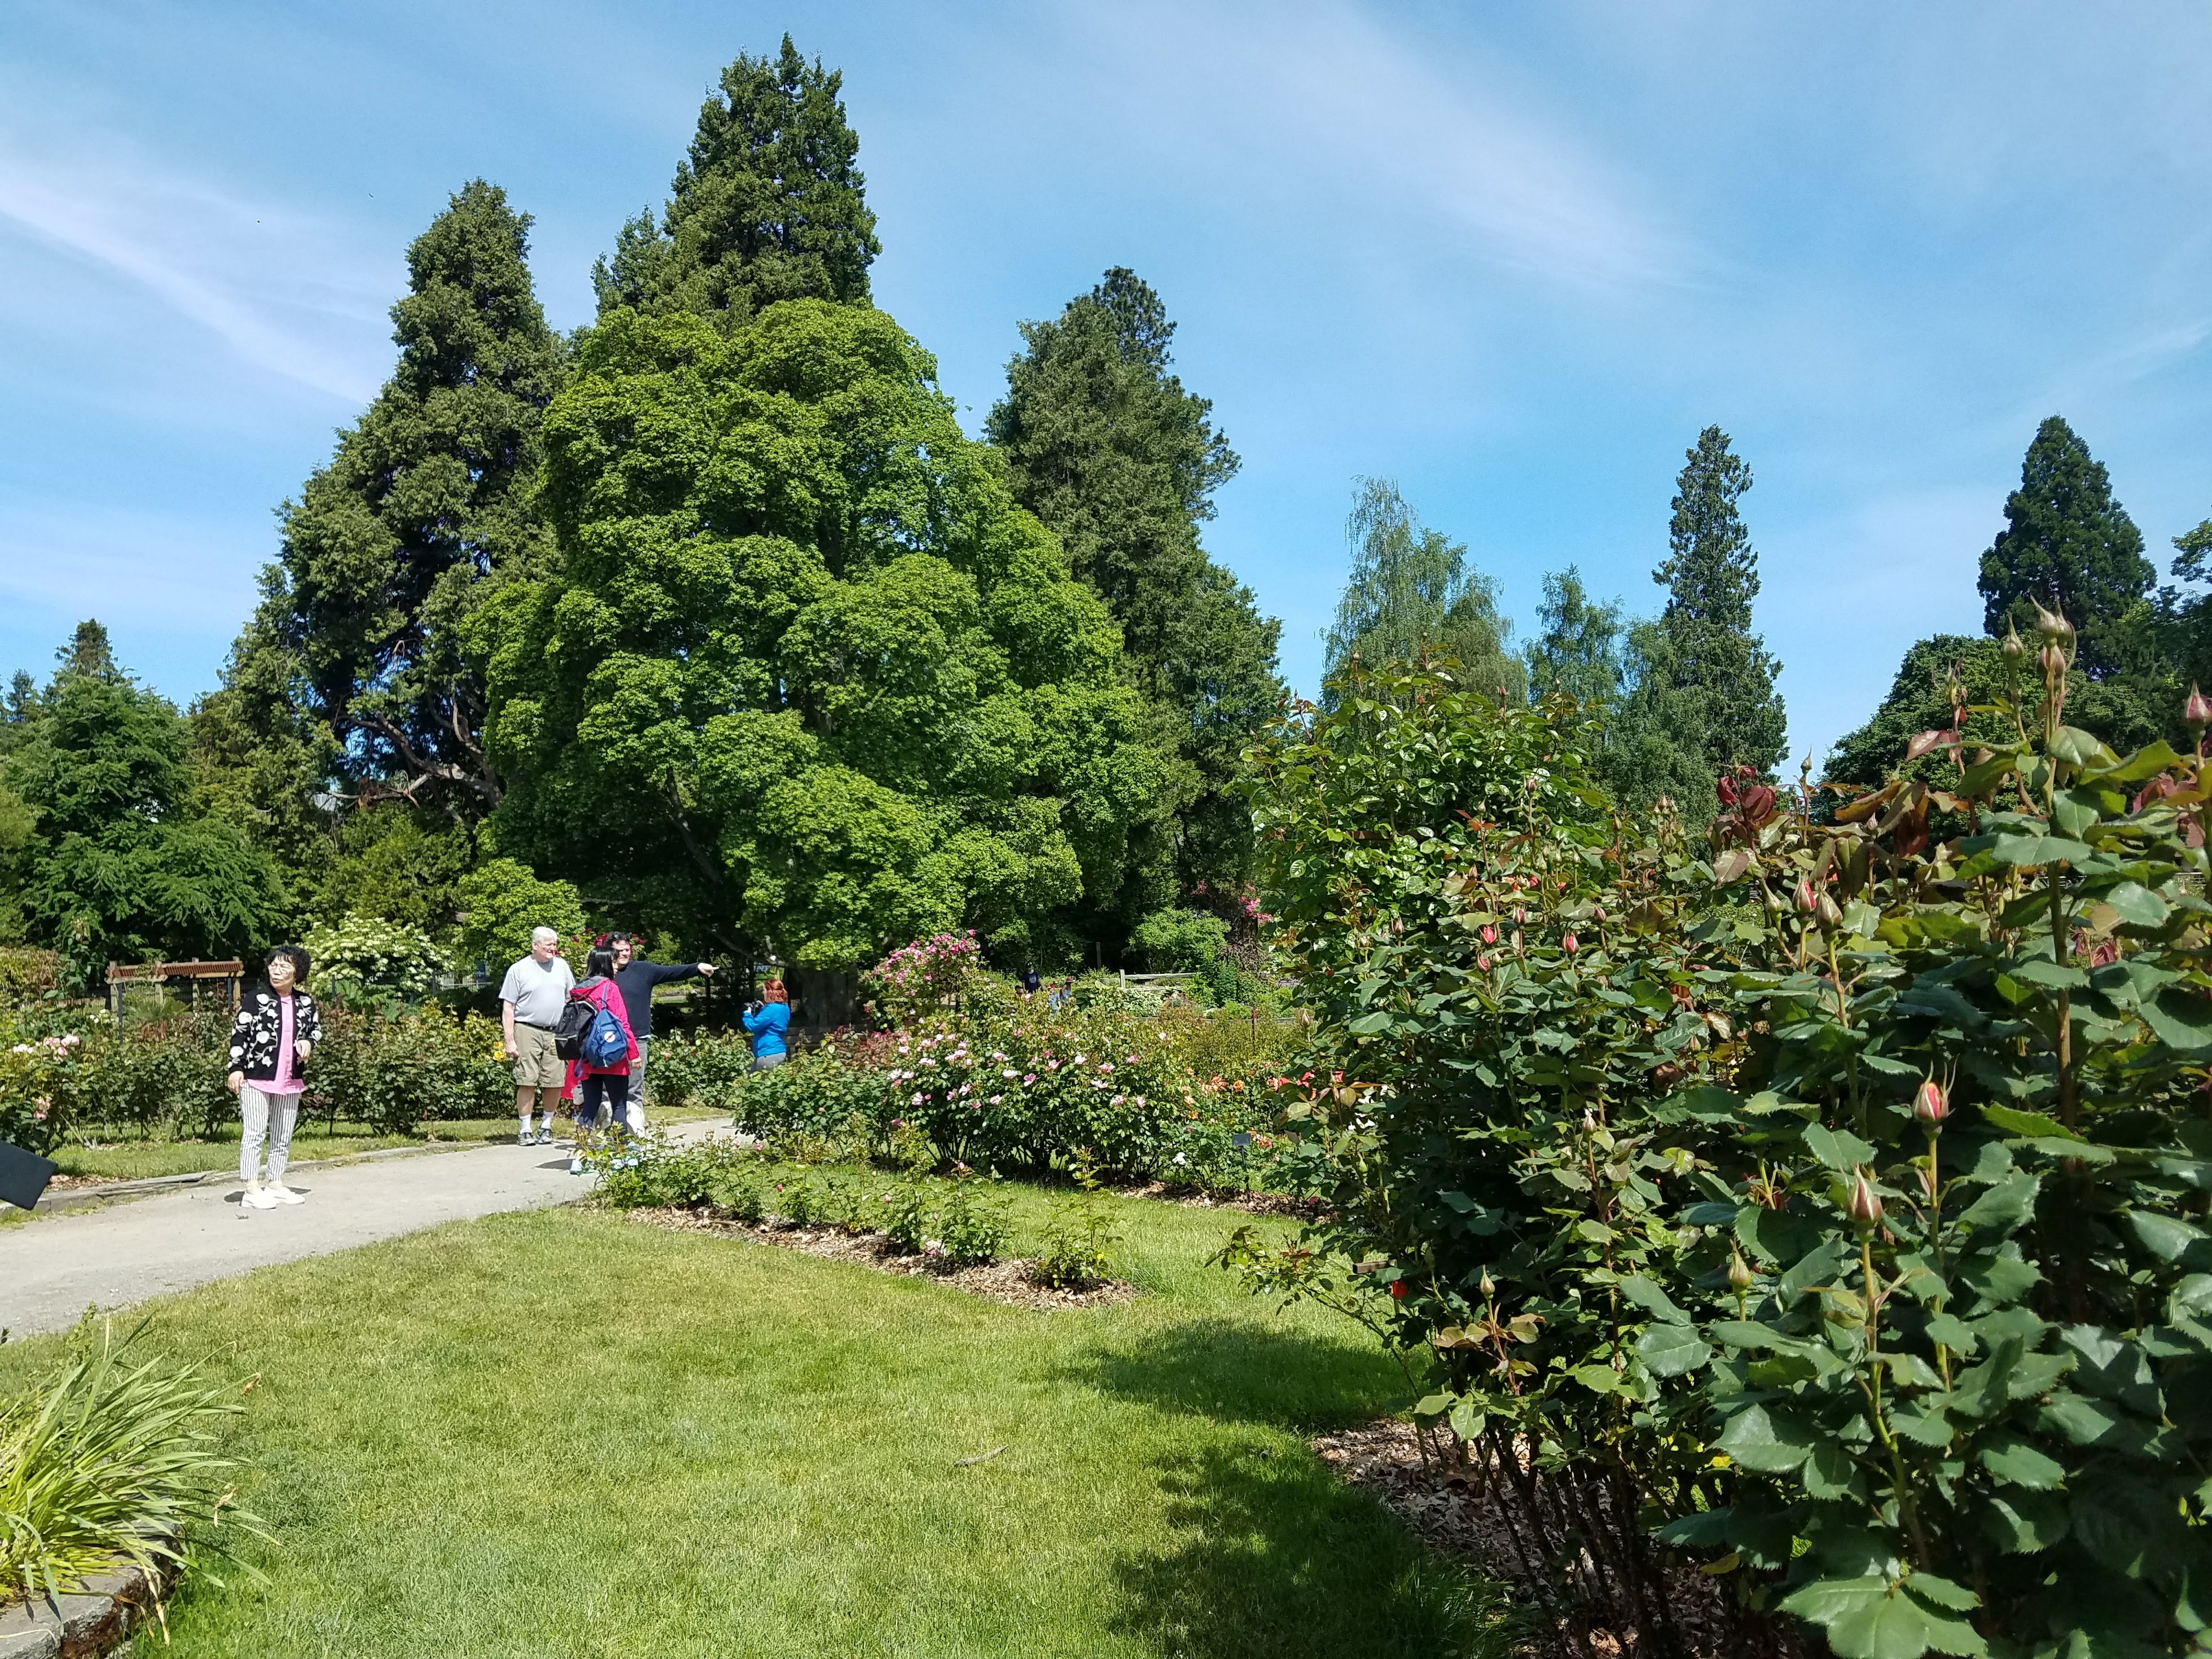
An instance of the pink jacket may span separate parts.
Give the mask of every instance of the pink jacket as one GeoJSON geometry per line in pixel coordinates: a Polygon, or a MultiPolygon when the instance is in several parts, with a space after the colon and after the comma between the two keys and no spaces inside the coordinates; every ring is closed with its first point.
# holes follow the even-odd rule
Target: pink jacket
{"type": "Polygon", "coordinates": [[[628,1042],[627,1054],[619,1064],[604,1066],[587,1066],[580,1058],[568,1061],[562,1091],[563,1100],[574,1098],[586,1075],[628,1075],[630,1065],[641,1054],[635,1035],[630,1030],[623,998],[615,981],[607,976],[588,980],[570,993],[571,1000],[580,1000],[611,1013],[622,1028],[628,1042]]]}

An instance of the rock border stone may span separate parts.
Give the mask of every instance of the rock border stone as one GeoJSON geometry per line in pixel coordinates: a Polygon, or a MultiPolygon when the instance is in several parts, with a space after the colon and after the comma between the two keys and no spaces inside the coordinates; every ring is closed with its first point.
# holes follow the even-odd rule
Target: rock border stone
{"type": "Polygon", "coordinates": [[[143,1620],[152,1604],[151,1587],[143,1571],[134,1564],[128,1564],[87,1577],[81,1590],[52,1598],[42,1595],[0,1606],[0,1659],[88,1659],[118,1650],[143,1620]]]}

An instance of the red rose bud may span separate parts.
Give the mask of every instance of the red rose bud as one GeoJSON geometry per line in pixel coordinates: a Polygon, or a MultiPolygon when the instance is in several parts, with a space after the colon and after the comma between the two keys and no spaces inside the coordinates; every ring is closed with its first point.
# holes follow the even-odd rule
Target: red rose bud
{"type": "Polygon", "coordinates": [[[1802,878],[1797,885],[1796,896],[1799,907],[1808,913],[1817,909],[1818,896],[1809,878],[1802,878]]]}
{"type": "Polygon", "coordinates": [[[1562,941],[1563,949],[1569,954],[1574,954],[1578,949],[1577,937],[1571,932],[1565,935],[1562,941]]]}
{"type": "Polygon", "coordinates": [[[1853,1176],[1848,1203],[1848,1213],[1854,1225],[1863,1231],[1869,1231],[1881,1224],[1884,1214],[1882,1201],[1866,1172],[1863,1169],[1853,1176]]]}
{"type": "Polygon", "coordinates": [[[1480,937],[1485,945],[1494,945],[1497,941],[1498,933],[1493,925],[1486,924],[1480,928],[1480,937]]]}
{"type": "Polygon", "coordinates": [[[1392,1298],[1402,1300],[1408,1291],[1405,1282],[1401,1278],[1392,1281],[1389,1288],[1392,1298]]]}
{"type": "Polygon", "coordinates": [[[1942,1086],[1934,1078],[1928,1078],[1919,1085],[1914,1099],[1912,1115],[1917,1121],[1930,1127],[1939,1127],[1949,1115],[1950,1109],[1942,1086]]]}
{"type": "Polygon", "coordinates": [[[2185,724],[2193,728],[2201,728],[2212,723],[2212,700],[2208,700],[2196,684],[2192,683],[2191,693],[2185,702],[2183,718],[2185,724]]]}
{"type": "Polygon", "coordinates": [[[2038,656],[2039,666],[2046,676],[2055,678],[2062,675],[2064,669],[2064,659],[2058,647],[2052,645],[2045,647],[2038,656]]]}
{"type": "Polygon", "coordinates": [[[1491,958],[1486,955],[1479,955],[1476,964],[1479,969],[1485,972],[1490,971],[1492,965],[1491,958]]]}

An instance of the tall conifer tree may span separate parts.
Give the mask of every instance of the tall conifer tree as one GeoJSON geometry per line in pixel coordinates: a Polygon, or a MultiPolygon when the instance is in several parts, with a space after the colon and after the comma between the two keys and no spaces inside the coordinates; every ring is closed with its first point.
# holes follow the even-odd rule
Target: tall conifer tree
{"type": "Polygon", "coordinates": [[[1170,368],[1174,328],[1158,295],[1130,270],[1117,267],[1054,320],[1022,325],[1026,350],[1008,365],[1008,392],[990,415],[986,433],[1006,459],[1014,495],[1058,535],[1079,576],[1107,601],[1146,696],[1169,717],[1174,743],[1195,774],[1194,793],[1179,811],[1178,873],[1186,887],[1231,888],[1243,876],[1250,846],[1249,811],[1233,788],[1243,749],[1274,709],[1282,692],[1275,665],[1279,623],[1259,617],[1251,593],[1204,553],[1199,526],[1213,514],[1212,492],[1236,473],[1239,459],[1212,422],[1210,401],[1187,392],[1170,368]]]}
{"type": "Polygon", "coordinates": [[[244,793],[262,799],[280,790],[292,820],[275,839],[297,839],[300,795],[319,772],[364,801],[394,795],[466,825],[496,805],[500,787],[479,746],[485,694],[467,645],[471,618],[494,586],[539,568],[552,545],[534,496],[543,412],[561,380],[562,355],[536,299],[526,263],[528,216],[512,210],[502,191],[480,180],[469,183],[409,250],[410,292],[392,310],[400,359],[391,380],[284,512],[283,551],[264,576],[263,603],[234,648],[223,689],[198,711],[201,749],[215,771],[262,775],[244,793]]]}
{"type": "Polygon", "coordinates": [[[1771,774],[1787,748],[1786,714],[1773,683],[1779,668],[1752,628],[1753,605],[1759,589],[1756,555],[1737,505],[1753,483],[1751,471],[1717,426],[1708,426],[1687,453],[1672,507],[1668,556],[1654,571],[1654,580],[1668,589],[1668,601],[1658,619],[1631,629],[1631,690],[1608,736],[1602,767],[1614,791],[1628,804],[1640,807],[1663,793],[1674,799],[1688,820],[1700,823],[1715,810],[1712,784],[1720,769],[1741,763],[1771,774]]]}
{"type": "Polygon", "coordinates": [[[2155,569],[2144,556],[2142,533],[2112,496],[2108,474],[2063,419],[2055,415],[2042,422],[2024,458],[2021,485],[2005,503],[2006,526],[1983,556],[1978,586],[1985,603],[1985,630],[1996,636],[2015,625],[2024,635],[2033,632],[2035,605],[2063,613],[2078,631],[2077,667],[2094,679],[2107,678],[2130,665],[2131,639],[2146,622],[2155,569]]]}
{"type": "Polygon", "coordinates": [[[869,303],[868,266],[880,250],[856,159],[859,144],[842,102],[842,74],[805,61],[786,34],[776,60],[741,55],[720,75],[720,94],[705,100],[686,161],[680,164],[658,225],[649,208],[623,228],[613,254],[597,262],[593,273],[601,314],[620,305],[653,313],[690,310],[736,326],[776,301],[811,297],[857,305],[869,303]]]}

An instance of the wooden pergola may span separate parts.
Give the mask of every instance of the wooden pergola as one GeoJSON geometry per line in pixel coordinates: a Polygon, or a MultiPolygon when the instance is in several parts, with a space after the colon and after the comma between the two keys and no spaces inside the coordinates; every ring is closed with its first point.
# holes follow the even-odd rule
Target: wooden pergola
{"type": "Polygon", "coordinates": [[[122,997],[131,985],[151,983],[158,989],[167,981],[179,980],[186,983],[190,1005],[196,1006],[202,985],[221,981],[225,1006],[235,1011],[241,995],[244,965],[240,959],[133,964],[110,963],[106,971],[110,1011],[119,1018],[122,997]]]}

